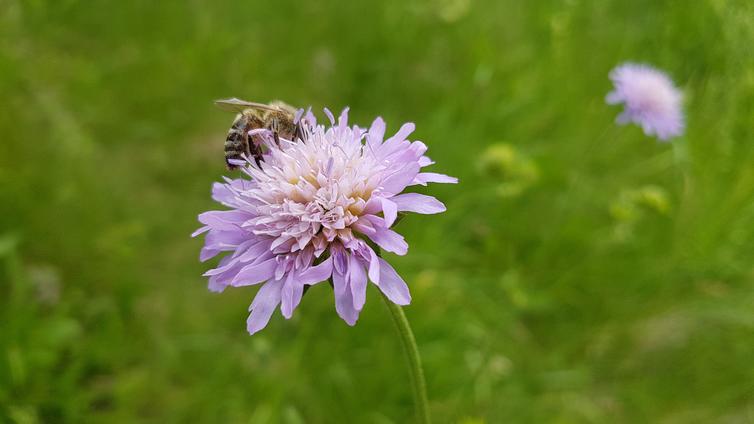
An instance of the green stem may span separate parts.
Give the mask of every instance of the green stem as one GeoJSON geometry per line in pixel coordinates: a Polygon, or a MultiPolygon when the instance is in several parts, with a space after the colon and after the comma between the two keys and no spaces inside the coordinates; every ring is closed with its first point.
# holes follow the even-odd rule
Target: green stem
{"type": "Polygon", "coordinates": [[[382,293],[382,296],[389,310],[400,335],[401,342],[404,348],[408,362],[412,387],[418,422],[422,424],[427,424],[431,423],[428,405],[428,400],[426,392],[426,385],[422,368],[421,361],[417,345],[411,328],[402,308],[391,301],[382,293]]]}

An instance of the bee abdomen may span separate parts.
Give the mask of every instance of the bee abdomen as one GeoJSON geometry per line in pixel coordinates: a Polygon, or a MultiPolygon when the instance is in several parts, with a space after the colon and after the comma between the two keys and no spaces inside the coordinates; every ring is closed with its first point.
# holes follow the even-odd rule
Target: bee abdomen
{"type": "Polygon", "coordinates": [[[225,143],[226,149],[230,146],[242,146],[244,142],[244,136],[240,131],[232,130],[227,135],[225,143]]]}
{"type": "Polygon", "coordinates": [[[248,144],[247,137],[245,133],[247,124],[246,119],[244,119],[243,115],[239,115],[234,122],[229,131],[224,144],[224,150],[227,168],[232,170],[239,167],[230,163],[229,160],[234,159],[239,160],[243,159],[243,154],[248,153],[248,144]]]}

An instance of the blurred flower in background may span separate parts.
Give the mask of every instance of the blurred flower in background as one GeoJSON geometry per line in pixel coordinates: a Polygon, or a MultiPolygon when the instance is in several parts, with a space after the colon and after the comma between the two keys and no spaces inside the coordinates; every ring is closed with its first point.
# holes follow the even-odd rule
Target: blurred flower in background
{"type": "Polygon", "coordinates": [[[611,71],[609,76],[614,84],[614,90],[607,95],[606,100],[608,104],[625,104],[625,109],[615,120],[620,124],[634,123],[641,126],[646,135],[655,136],[664,141],[682,134],[685,126],[682,108],[682,94],[674,85],[671,79],[663,72],[646,65],[640,64],[627,63],[617,67],[611,71]]]}
{"type": "Polygon", "coordinates": [[[401,211],[431,214],[443,212],[446,206],[433,197],[416,193],[402,193],[407,187],[431,183],[456,183],[456,178],[419,170],[434,163],[424,154],[428,148],[423,142],[406,140],[415,128],[412,123],[404,124],[394,136],[384,139],[385,123],[380,117],[375,120],[369,130],[348,126],[346,108],[336,123],[331,113],[326,110],[332,126],[317,125],[315,116],[309,112],[304,118],[306,133],[303,140],[281,140],[280,145],[269,143],[263,161],[258,164],[250,162],[244,171],[251,179],[226,179],[227,184],[215,184],[212,197],[232,210],[205,212],[198,217],[205,226],[193,234],[208,233],[199,259],[204,261],[224,251],[234,252],[221,260],[218,267],[207,272],[210,291],[222,291],[228,286],[244,286],[264,283],[251,305],[247,328],[251,335],[266,326],[275,308],[279,305],[284,316],[289,319],[302,298],[304,287],[332,278],[338,314],[350,325],[354,325],[365,302],[367,279],[371,280],[394,304],[407,305],[411,299],[407,285],[390,264],[380,257],[374,247],[400,255],[406,255],[408,246],[403,237],[391,229],[401,211]]]}

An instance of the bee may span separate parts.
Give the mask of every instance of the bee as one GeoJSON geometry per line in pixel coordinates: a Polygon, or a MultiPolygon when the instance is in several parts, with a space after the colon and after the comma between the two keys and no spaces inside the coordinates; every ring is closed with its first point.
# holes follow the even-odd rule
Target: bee
{"type": "Polygon", "coordinates": [[[268,130],[277,145],[280,138],[291,140],[302,136],[301,129],[296,121],[296,109],[281,101],[274,101],[268,104],[248,102],[235,98],[230,99],[218,100],[214,102],[222,109],[239,112],[234,121],[227,135],[224,147],[226,167],[230,170],[237,169],[238,165],[231,163],[231,160],[243,160],[243,155],[254,158],[258,165],[262,159],[265,134],[259,134],[249,135],[249,131],[259,129],[268,130]]]}

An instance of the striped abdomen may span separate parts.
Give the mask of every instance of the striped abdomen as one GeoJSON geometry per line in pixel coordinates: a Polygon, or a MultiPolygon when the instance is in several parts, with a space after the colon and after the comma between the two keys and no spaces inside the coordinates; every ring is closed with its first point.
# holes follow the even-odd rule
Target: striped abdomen
{"type": "Polygon", "coordinates": [[[243,155],[252,156],[249,148],[248,133],[250,125],[250,121],[248,116],[242,113],[238,114],[229,131],[224,145],[225,159],[227,168],[232,170],[238,168],[238,165],[233,165],[228,161],[232,159],[239,160],[243,160],[243,155]]]}

